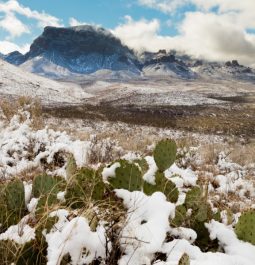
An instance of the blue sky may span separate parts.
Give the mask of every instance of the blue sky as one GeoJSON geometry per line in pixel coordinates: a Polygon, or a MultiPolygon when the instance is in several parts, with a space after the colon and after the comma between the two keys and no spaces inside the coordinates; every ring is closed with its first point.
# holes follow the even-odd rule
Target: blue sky
{"type": "MultiPolygon", "coordinates": [[[[68,0],[45,0],[41,1],[29,0],[20,0],[19,3],[25,7],[29,7],[31,10],[35,10],[39,12],[45,12],[55,17],[59,18],[63,25],[68,26],[71,17],[83,22],[101,25],[106,28],[110,29],[114,28],[124,21],[124,17],[127,15],[131,16],[134,20],[139,20],[143,18],[148,20],[157,19],[161,21],[160,34],[173,36],[178,33],[175,24],[180,20],[181,20],[185,12],[189,7],[184,6],[184,10],[180,10],[171,14],[167,14],[155,9],[144,6],[135,0],[74,0],[76,1],[68,0]],[[169,27],[169,19],[174,23],[169,27]]],[[[18,15],[19,19],[30,26],[31,30],[31,34],[25,34],[20,37],[15,38],[15,42],[20,45],[24,44],[32,40],[42,32],[42,28],[33,27],[34,20],[29,21],[25,16],[18,15]]],[[[4,39],[8,37],[8,32],[0,28],[0,38],[4,39]]],[[[1,1],[5,3],[9,1],[1,1]]]]}
{"type": "Polygon", "coordinates": [[[137,51],[148,50],[155,51],[162,48],[179,50],[200,58],[207,58],[211,60],[224,60],[235,58],[247,64],[255,63],[250,60],[255,54],[255,0],[249,0],[133,0],[8,0],[0,0],[0,52],[5,53],[15,50],[26,52],[34,39],[42,33],[43,27],[47,25],[58,26],[66,26],[82,24],[90,24],[99,25],[110,30],[126,44],[137,51]]]}

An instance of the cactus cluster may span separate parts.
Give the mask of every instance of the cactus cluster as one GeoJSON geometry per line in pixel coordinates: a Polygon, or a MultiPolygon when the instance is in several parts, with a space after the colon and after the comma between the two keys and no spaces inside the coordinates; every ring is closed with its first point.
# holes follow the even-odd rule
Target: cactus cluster
{"type": "Polygon", "coordinates": [[[218,221],[220,218],[219,213],[213,214],[211,207],[207,201],[207,197],[203,195],[203,189],[197,186],[191,189],[187,192],[184,204],[176,207],[175,218],[171,222],[171,226],[177,227],[182,226],[188,227],[196,231],[197,235],[196,244],[204,250],[211,249],[217,247],[217,242],[211,241],[209,235],[209,233],[204,224],[208,222],[213,219],[218,221]],[[191,215],[188,216],[187,213],[188,209],[191,209],[191,215]]]}
{"type": "Polygon", "coordinates": [[[21,180],[15,179],[15,180],[8,183],[4,185],[2,184],[0,187],[0,216],[1,230],[7,228],[12,225],[17,224],[25,214],[25,195],[24,186],[21,180]]]}
{"type": "Polygon", "coordinates": [[[67,183],[66,192],[65,198],[66,198],[68,204],[73,208],[78,208],[82,207],[92,200],[99,201],[103,199],[105,187],[101,177],[98,171],[88,168],[83,168],[76,171],[70,178],[67,183]]]}
{"type": "Polygon", "coordinates": [[[45,212],[48,208],[49,207],[57,203],[58,203],[57,194],[64,189],[65,185],[65,181],[60,177],[54,177],[46,175],[39,175],[34,178],[32,188],[32,193],[33,197],[38,198],[39,198],[39,200],[37,206],[37,214],[39,214],[45,212]]]}
{"type": "MultiPolygon", "coordinates": [[[[165,194],[168,201],[176,203],[179,196],[179,190],[173,182],[165,177],[164,171],[171,167],[175,161],[177,149],[174,141],[170,140],[163,140],[157,144],[153,153],[155,162],[158,168],[153,184],[148,182],[143,179],[143,175],[149,170],[148,165],[145,159],[138,159],[132,162],[124,160],[115,161],[114,163],[118,162],[120,166],[115,169],[115,174],[107,179],[108,183],[103,182],[102,173],[102,168],[97,170],[90,168],[82,168],[78,169],[74,157],[70,156],[66,166],[67,180],[54,176],[42,175],[36,176],[33,180],[32,191],[32,196],[39,199],[36,210],[35,219],[37,223],[35,232],[36,236],[34,241],[27,243],[21,247],[14,244],[12,246],[16,250],[11,252],[23,259],[16,264],[34,264],[35,259],[40,262],[35,264],[45,264],[47,253],[47,243],[44,236],[44,231],[49,232],[57,221],[58,217],[49,217],[48,210],[54,207],[66,206],[70,209],[75,209],[72,214],[86,217],[89,222],[92,231],[95,231],[100,220],[104,220],[100,215],[103,211],[104,217],[108,214],[110,222],[115,223],[120,222],[121,218],[125,218],[126,212],[122,211],[123,204],[121,200],[115,197],[114,189],[125,189],[131,192],[136,191],[143,191],[146,195],[151,195],[155,192],[159,191],[165,194]],[[60,202],[57,197],[58,193],[65,191],[65,202],[60,202]]],[[[174,227],[184,226],[194,229],[197,233],[198,237],[195,243],[204,250],[211,249],[216,245],[210,240],[208,231],[204,224],[212,219],[220,218],[219,213],[213,214],[210,206],[207,201],[207,197],[199,186],[196,186],[187,191],[184,204],[176,206],[176,211],[175,218],[171,221],[170,225],[174,227]],[[192,210],[190,215],[187,214],[189,209],[192,210]]],[[[14,180],[4,185],[0,185],[0,222],[2,225],[1,229],[5,229],[14,224],[17,224],[26,213],[24,187],[22,181],[18,180],[14,180]]],[[[255,211],[250,211],[241,216],[236,226],[235,231],[239,239],[255,244],[255,211]]],[[[178,264],[181,265],[190,265],[190,259],[187,254],[183,254],[178,264]]],[[[0,257],[3,249],[7,246],[8,242],[0,242],[0,257]]],[[[117,235],[118,225],[114,229],[117,235]]],[[[60,264],[69,264],[63,260],[60,264]]],[[[12,264],[13,260],[7,261],[12,264]]]]}
{"type": "Polygon", "coordinates": [[[236,223],[235,232],[236,234],[239,239],[252,244],[255,245],[255,210],[249,210],[251,211],[244,212],[240,217],[237,224],[236,223]]]}

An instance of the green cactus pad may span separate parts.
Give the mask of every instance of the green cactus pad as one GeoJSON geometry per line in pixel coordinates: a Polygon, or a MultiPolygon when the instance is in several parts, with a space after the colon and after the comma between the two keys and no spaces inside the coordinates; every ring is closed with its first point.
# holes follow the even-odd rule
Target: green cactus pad
{"type": "Polygon", "coordinates": [[[183,226],[183,223],[184,225],[186,219],[187,211],[186,207],[183,205],[178,205],[175,210],[175,217],[171,222],[171,226],[177,227],[182,226],[183,226]]]}
{"type": "Polygon", "coordinates": [[[142,173],[143,176],[149,169],[149,167],[147,162],[143,157],[142,159],[138,159],[133,161],[134,163],[138,165],[142,173]]]}
{"type": "Polygon", "coordinates": [[[101,177],[100,176],[99,172],[89,168],[83,168],[78,171],[71,178],[68,182],[66,192],[65,198],[66,198],[68,205],[69,205],[74,208],[79,208],[84,206],[85,204],[90,202],[91,200],[98,201],[103,199],[105,187],[101,177]]]}
{"type": "Polygon", "coordinates": [[[46,175],[39,175],[34,178],[32,189],[32,193],[34,197],[39,198],[40,196],[52,194],[50,195],[58,195],[56,194],[65,188],[65,181],[60,177],[54,177],[46,175]]]}
{"type": "Polygon", "coordinates": [[[53,205],[59,202],[57,198],[57,194],[61,191],[65,190],[66,183],[65,182],[62,177],[54,177],[46,175],[39,175],[34,178],[33,183],[32,189],[32,193],[35,198],[39,198],[39,200],[37,206],[37,214],[40,214],[46,211],[47,211],[48,207],[53,205]]]}
{"type": "Polygon", "coordinates": [[[242,214],[238,221],[238,222],[235,228],[235,232],[237,236],[239,239],[252,244],[255,245],[255,210],[251,210],[242,214]]]}
{"type": "Polygon", "coordinates": [[[200,203],[202,199],[202,191],[200,187],[193,187],[192,189],[187,192],[185,201],[185,205],[186,205],[188,209],[191,208],[197,208],[197,207],[200,203]]]}
{"type": "Polygon", "coordinates": [[[178,200],[179,193],[178,189],[174,183],[169,180],[165,179],[167,180],[163,181],[162,186],[162,191],[166,196],[168,201],[173,202],[171,203],[176,203],[178,200]]]}
{"type": "Polygon", "coordinates": [[[10,182],[5,185],[1,185],[0,188],[0,223],[2,224],[1,228],[6,228],[12,225],[16,224],[21,220],[25,213],[25,195],[24,186],[21,180],[16,179],[10,182]]]}
{"type": "Polygon", "coordinates": [[[144,180],[143,187],[143,192],[147,195],[149,196],[158,191],[160,191],[160,188],[158,186],[154,185],[151,184],[145,181],[144,180]]]}
{"type": "Polygon", "coordinates": [[[157,165],[158,169],[162,172],[163,172],[167,169],[174,163],[176,159],[177,147],[175,141],[167,139],[168,140],[163,140],[158,143],[154,151],[154,159],[157,165]]]}
{"type": "Polygon", "coordinates": [[[112,177],[108,179],[108,180],[110,184],[113,189],[125,189],[131,191],[140,191],[142,187],[142,175],[140,170],[137,165],[136,165],[125,160],[119,160],[121,161],[116,161],[120,163],[120,167],[117,168],[115,172],[115,177],[112,177]]]}
{"type": "Polygon", "coordinates": [[[179,192],[175,184],[166,178],[165,177],[163,173],[159,172],[157,172],[155,176],[155,180],[156,184],[154,185],[151,184],[145,181],[144,180],[143,186],[143,190],[146,195],[151,195],[155,192],[160,192],[164,193],[167,198],[167,200],[173,203],[176,203],[178,199],[179,193],[179,192]]]}

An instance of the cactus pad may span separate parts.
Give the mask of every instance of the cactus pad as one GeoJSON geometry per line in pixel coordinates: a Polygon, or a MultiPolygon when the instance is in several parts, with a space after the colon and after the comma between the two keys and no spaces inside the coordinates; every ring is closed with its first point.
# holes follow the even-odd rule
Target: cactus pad
{"type": "Polygon", "coordinates": [[[113,189],[125,189],[131,191],[140,191],[142,187],[142,175],[140,170],[137,165],[131,163],[125,160],[124,159],[116,162],[119,162],[121,166],[116,169],[115,173],[115,177],[112,177],[108,179],[109,182],[113,189]]]}
{"type": "Polygon", "coordinates": [[[239,239],[252,244],[255,245],[255,210],[251,210],[242,214],[238,221],[238,222],[235,228],[235,232],[237,236],[239,239]]]}
{"type": "Polygon", "coordinates": [[[169,168],[175,161],[176,159],[177,147],[175,141],[167,139],[168,140],[163,140],[158,143],[154,151],[154,159],[157,165],[158,169],[162,172],[169,168]]]}
{"type": "Polygon", "coordinates": [[[103,199],[105,187],[101,177],[100,176],[98,172],[92,169],[87,168],[83,168],[78,171],[77,171],[75,175],[72,176],[67,185],[66,193],[65,197],[67,201],[68,205],[70,205],[74,208],[76,208],[83,207],[85,204],[90,202],[91,200],[98,201],[103,199]]]}

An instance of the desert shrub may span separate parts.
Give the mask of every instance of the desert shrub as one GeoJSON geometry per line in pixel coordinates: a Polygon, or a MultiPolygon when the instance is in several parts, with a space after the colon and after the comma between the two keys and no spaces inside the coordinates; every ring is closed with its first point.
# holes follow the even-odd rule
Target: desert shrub
{"type": "Polygon", "coordinates": [[[21,122],[27,119],[27,114],[26,116],[24,112],[29,113],[30,118],[31,120],[31,124],[34,129],[38,129],[44,127],[43,115],[42,112],[42,107],[41,103],[39,99],[35,99],[30,97],[22,96],[15,100],[8,100],[4,99],[0,100],[0,108],[2,112],[5,119],[9,122],[10,122],[14,115],[18,115],[21,122]]]}

